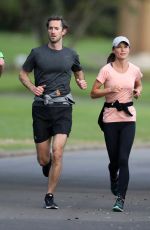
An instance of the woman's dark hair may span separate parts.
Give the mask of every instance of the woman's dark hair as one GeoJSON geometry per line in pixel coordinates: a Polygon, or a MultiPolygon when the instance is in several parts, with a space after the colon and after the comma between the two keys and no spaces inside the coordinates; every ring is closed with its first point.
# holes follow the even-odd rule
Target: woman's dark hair
{"type": "MultiPolygon", "coordinates": [[[[115,61],[116,57],[114,53],[112,52],[111,52],[107,59],[107,63],[110,63],[115,61]]],[[[130,47],[130,45],[126,42],[124,41],[120,42],[125,44],[125,45],[130,47]]],[[[113,46],[112,49],[113,50],[116,48],[113,46]]]]}
{"type": "Polygon", "coordinates": [[[113,52],[111,53],[110,54],[107,59],[107,63],[110,63],[115,61],[116,57],[114,53],[113,52]]]}
{"type": "Polygon", "coordinates": [[[63,18],[62,16],[54,15],[52,16],[47,19],[46,25],[47,29],[49,26],[49,22],[55,20],[61,21],[62,25],[63,30],[64,29],[68,29],[69,27],[67,23],[63,18]]]}

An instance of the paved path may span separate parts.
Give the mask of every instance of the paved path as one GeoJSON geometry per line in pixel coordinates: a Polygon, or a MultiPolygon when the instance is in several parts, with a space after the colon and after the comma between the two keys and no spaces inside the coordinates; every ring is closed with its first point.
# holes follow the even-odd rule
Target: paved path
{"type": "Polygon", "coordinates": [[[64,166],[60,182],[56,194],[56,202],[60,205],[60,210],[47,210],[43,209],[43,199],[47,185],[47,179],[42,176],[41,169],[36,162],[36,156],[5,158],[0,158],[0,230],[28,230],[32,229],[41,230],[85,230],[107,230],[111,229],[116,230],[150,230],[150,153],[149,149],[133,149],[130,159],[130,172],[131,176],[128,194],[127,195],[124,213],[113,213],[111,209],[114,202],[114,198],[109,189],[109,178],[107,169],[108,161],[106,150],[92,150],[80,151],[66,152],[64,156],[64,166]]]}

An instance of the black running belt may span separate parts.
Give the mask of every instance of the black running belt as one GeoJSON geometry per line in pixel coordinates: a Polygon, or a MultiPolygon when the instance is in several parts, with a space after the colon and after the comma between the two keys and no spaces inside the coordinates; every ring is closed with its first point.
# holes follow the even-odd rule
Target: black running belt
{"type": "Polygon", "coordinates": [[[105,107],[110,108],[115,108],[119,111],[123,111],[130,116],[133,116],[128,109],[128,107],[133,105],[133,102],[121,103],[120,104],[118,100],[114,101],[116,102],[111,103],[105,102],[103,106],[98,119],[98,123],[102,131],[103,131],[103,115],[104,109],[105,107]]]}

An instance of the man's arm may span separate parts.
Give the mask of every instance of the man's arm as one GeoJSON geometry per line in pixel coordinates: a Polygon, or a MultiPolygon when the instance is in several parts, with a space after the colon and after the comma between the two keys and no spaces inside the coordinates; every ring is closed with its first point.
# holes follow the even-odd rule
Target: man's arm
{"type": "Polygon", "coordinates": [[[86,82],[84,77],[84,73],[81,69],[81,71],[74,72],[75,79],[78,86],[82,89],[86,89],[87,87],[87,82],[86,82]]]}
{"type": "Polygon", "coordinates": [[[4,67],[5,63],[3,58],[0,58],[0,76],[1,76],[4,69],[4,67]]]}
{"type": "Polygon", "coordinates": [[[36,87],[31,81],[29,77],[29,73],[23,70],[21,70],[19,74],[19,79],[23,85],[27,88],[34,94],[37,96],[38,96],[42,95],[44,91],[45,85],[36,87]]]}

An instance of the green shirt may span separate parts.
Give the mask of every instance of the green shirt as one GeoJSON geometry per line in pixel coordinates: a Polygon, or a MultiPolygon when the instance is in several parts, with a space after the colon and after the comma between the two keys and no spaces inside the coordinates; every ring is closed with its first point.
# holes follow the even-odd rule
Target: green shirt
{"type": "Polygon", "coordinates": [[[2,52],[0,50],[0,58],[4,58],[4,56],[2,52]]]}

